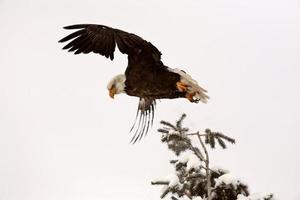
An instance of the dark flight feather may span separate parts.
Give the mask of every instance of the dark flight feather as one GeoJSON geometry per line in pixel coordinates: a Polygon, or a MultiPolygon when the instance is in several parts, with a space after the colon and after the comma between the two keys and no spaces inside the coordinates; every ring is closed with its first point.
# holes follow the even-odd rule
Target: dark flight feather
{"type": "Polygon", "coordinates": [[[142,58],[147,57],[149,60],[149,62],[158,61],[161,59],[161,52],[154,46],[149,42],[134,34],[130,33],[117,29],[102,25],[88,24],[79,24],[63,27],[69,30],[80,29],[74,32],[59,40],[59,42],[70,42],[62,49],[69,49],[69,51],[75,51],[75,54],[86,53],[93,52],[104,56],[113,60],[114,58],[114,53],[116,45],[117,45],[121,53],[137,58],[138,57],[142,58]],[[143,53],[139,55],[142,51],[143,53]]]}

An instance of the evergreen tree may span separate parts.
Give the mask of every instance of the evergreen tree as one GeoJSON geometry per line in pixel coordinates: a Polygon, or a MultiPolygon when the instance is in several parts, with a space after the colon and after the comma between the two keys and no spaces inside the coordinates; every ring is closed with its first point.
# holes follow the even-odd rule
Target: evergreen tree
{"type": "Polygon", "coordinates": [[[248,186],[240,180],[229,173],[229,171],[218,167],[211,167],[207,148],[215,148],[218,146],[224,149],[226,148],[228,143],[234,144],[236,140],[219,132],[214,132],[207,128],[203,133],[198,132],[194,133],[189,132],[188,128],[182,126],[184,120],[186,116],[184,113],[175,124],[165,121],[161,121],[163,127],[157,130],[162,134],[161,141],[167,145],[169,149],[175,153],[176,159],[169,161],[174,167],[174,173],[172,173],[166,177],[155,180],[150,183],[153,185],[163,185],[161,198],[165,198],[167,194],[171,194],[171,200],[177,200],[184,197],[195,200],[275,200],[272,194],[249,194],[248,186]],[[198,139],[198,146],[192,143],[192,136],[198,139]]]}

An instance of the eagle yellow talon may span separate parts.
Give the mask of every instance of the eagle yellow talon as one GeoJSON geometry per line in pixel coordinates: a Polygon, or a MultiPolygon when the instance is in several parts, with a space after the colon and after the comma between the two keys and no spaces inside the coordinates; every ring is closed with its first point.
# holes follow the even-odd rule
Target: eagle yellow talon
{"type": "Polygon", "coordinates": [[[186,92],[187,90],[187,85],[181,82],[177,82],[176,85],[177,89],[181,92],[186,92]]]}

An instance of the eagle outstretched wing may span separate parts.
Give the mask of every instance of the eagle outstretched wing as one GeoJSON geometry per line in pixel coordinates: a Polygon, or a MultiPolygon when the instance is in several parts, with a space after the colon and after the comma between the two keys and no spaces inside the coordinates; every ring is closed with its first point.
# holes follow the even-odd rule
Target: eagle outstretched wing
{"type": "Polygon", "coordinates": [[[64,42],[71,41],[62,49],[68,49],[70,52],[75,51],[74,54],[87,53],[93,52],[104,56],[113,60],[114,58],[114,53],[116,45],[117,45],[121,53],[126,54],[130,57],[136,58],[136,59],[140,58],[144,59],[146,58],[150,61],[159,61],[161,58],[161,52],[153,45],[149,42],[134,34],[130,33],[117,29],[102,25],[88,24],[79,24],[63,27],[66,29],[73,29],[78,30],[60,40],[59,42],[64,42]]]}

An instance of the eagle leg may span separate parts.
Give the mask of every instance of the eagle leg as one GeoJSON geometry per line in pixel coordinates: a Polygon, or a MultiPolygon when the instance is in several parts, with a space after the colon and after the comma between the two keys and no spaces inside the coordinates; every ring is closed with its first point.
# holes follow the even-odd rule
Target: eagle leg
{"type": "Polygon", "coordinates": [[[188,87],[187,85],[179,81],[177,83],[176,81],[176,86],[179,91],[182,92],[186,92],[188,87]]]}

